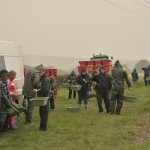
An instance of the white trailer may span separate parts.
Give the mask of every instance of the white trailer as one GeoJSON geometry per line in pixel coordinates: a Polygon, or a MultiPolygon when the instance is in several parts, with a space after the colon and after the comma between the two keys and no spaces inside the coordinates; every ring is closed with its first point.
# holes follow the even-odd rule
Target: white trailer
{"type": "Polygon", "coordinates": [[[0,70],[5,69],[9,70],[8,71],[12,70],[16,71],[17,74],[15,79],[14,82],[16,86],[17,90],[17,95],[20,96],[22,95],[22,89],[24,81],[24,69],[22,53],[21,48],[17,47],[13,42],[4,41],[0,41],[0,70]]]}

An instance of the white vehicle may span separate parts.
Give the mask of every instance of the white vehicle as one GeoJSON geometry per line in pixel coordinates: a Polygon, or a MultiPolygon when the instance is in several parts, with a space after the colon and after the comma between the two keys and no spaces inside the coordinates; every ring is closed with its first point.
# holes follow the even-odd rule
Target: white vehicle
{"type": "Polygon", "coordinates": [[[24,81],[24,68],[22,54],[21,49],[18,47],[12,42],[4,41],[0,41],[0,70],[5,69],[9,70],[8,71],[12,70],[16,71],[17,74],[15,79],[14,82],[17,89],[17,95],[20,96],[22,95],[22,88],[24,81]]]}

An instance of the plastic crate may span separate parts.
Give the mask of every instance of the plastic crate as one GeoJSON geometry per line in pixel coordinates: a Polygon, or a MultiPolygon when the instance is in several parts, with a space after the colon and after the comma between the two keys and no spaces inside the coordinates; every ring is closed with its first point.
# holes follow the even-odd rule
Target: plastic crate
{"type": "Polygon", "coordinates": [[[71,85],[70,88],[74,91],[80,91],[82,86],[83,85],[71,85]]]}
{"type": "Polygon", "coordinates": [[[79,110],[79,108],[77,107],[67,107],[67,111],[72,112],[78,112],[79,110]]]}
{"type": "Polygon", "coordinates": [[[90,91],[88,96],[89,98],[96,97],[96,92],[94,91],[90,91]]]}
{"type": "Polygon", "coordinates": [[[82,69],[86,69],[86,66],[78,66],[78,71],[80,75],[82,70],[82,69]]]}
{"type": "Polygon", "coordinates": [[[29,100],[30,101],[31,101],[34,107],[39,106],[44,106],[48,103],[49,97],[35,97],[29,100]]]}
{"type": "Polygon", "coordinates": [[[87,62],[85,61],[79,61],[80,66],[86,66],[87,64],[87,62]]]}
{"type": "Polygon", "coordinates": [[[86,66],[86,70],[89,71],[93,71],[93,65],[88,65],[90,66],[86,66]]]}
{"type": "Polygon", "coordinates": [[[94,65],[94,61],[87,61],[86,64],[89,65],[94,65]]]}
{"type": "Polygon", "coordinates": [[[95,66],[94,65],[93,70],[96,70],[100,68],[100,66],[95,66]]]}
{"type": "Polygon", "coordinates": [[[11,107],[7,109],[8,114],[10,114],[12,116],[18,116],[20,114],[19,109],[17,104],[13,103],[12,105],[11,103],[11,107]]]}
{"type": "Polygon", "coordinates": [[[149,75],[146,79],[146,81],[150,81],[150,77],[149,75]]]}
{"type": "Polygon", "coordinates": [[[96,66],[101,66],[102,62],[100,61],[95,61],[94,64],[96,66]]]}
{"type": "Polygon", "coordinates": [[[101,64],[104,66],[108,66],[109,64],[109,60],[103,60],[101,64]]]}
{"type": "Polygon", "coordinates": [[[89,69],[88,74],[92,75],[93,71],[94,70],[90,70],[89,69]]]}
{"type": "Polygon", "coordinates": [[[138,98],[135,96],[124,96],[124,100],[127,102],[133,102],[138,98]]]}

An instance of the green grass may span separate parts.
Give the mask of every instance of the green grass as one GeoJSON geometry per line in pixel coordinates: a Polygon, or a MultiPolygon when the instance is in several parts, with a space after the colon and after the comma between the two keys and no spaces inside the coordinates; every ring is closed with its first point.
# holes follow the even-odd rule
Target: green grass
{"type": "Polygon", "coordinates": [[[18,119],[18,127],[17,131],[10,131],[1,135],[0,136],[0,150],[42,150],[40,149],[47,150],[150,150],[150,139],[144,140],[140,142],[138,139],[141,129],[139,125],[145,122],[149,122],[150,118],[146,118],[144,114],[150,114],[150,86],[146,87],[140,82],[137,87],[134,91],[133,94],[125,90],[125,94],[130,95],[130,94],[134,95],[139,98],[132,103],[124,102],[124,103],[121,115],[109,115],[104,112],[100,114],[98,112],[97,103],[95,98],[90,99],[88,108],[87,112],[84,108],[83,104],[80,112],[68,112],[65,108],[72,106],[77,106],[77,99],[75,100],[67,101],[68,93],[67,89],[59,89],[58,93],[59,93],[58,97],[56,100],[56,112],[49,112],[48,129],[45,133],[38,130],[39,124],[39,119],[38,108],[35,108],[33,115],[33,124],[25,124],[24,115],[22,114],[18,119]]]}

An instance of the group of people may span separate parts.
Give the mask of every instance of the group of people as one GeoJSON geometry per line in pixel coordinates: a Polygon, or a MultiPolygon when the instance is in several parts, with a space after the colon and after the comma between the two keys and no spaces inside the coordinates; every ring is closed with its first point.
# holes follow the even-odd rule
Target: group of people
{"type": "MultiPolygon", "coordinates": [[[[32,123],[33,104],[30,100],[36,96],[41,97],[49,97],[49,99],[46,105],[44,106],[40,106],[39,108],[40,122],[39,130],[41,130],[45,131],[47,128],[49,106],[51,111],[54,111],[55,109],[54,96],[54,92],[56,87],[54,77],[47,77],[45,73],[45,69],[43,65],[39,65],[33,69],[29,70],[28,71],[25,77],[25,78],[22,95],[24,96],[24,100],[22,104],[23,106],[27,108],[24,113],[25,113],[25,119],[26,123],[32,123]]],[[[0,71],[0,110],[3,111],[7,112],[7,109],[9,109],[13,103],[17,103],[18,102],[15,85],[13,81],[15,79],[16,73],[16,72],[12,70],[9,72],[5,69],[0,71]]],[[[0,132],[4,132],[8,130],[9,129],[16,129],[16,116],[12,116],[8,113],[5,121],[1,122],[0,123],[0,132]]]]}
{"type": "MultiPolygon", "coordinates": [[[[96,97],[98,105],[98,108],[99,112],[103,112],[102,101],[104,98],[105,109],[106,107],[106,112],[112,114],[116,114],[120,115],[124,97],[124,82],[125,80],[130,91],[131,89],[131,84],[129,80],[128,75],[127,73],[118,60],[117,60],[114,65],[113,69],[112,70],[112,74],[110,75],[106,73],[104,65],[99,68],[99,73],[95,72],[93,73],[92,77],[88,74],[87,73],[85,69],[82,69],[81,73],[79,76],[70,78],[70,76],[73,76],[73,74],[69,76],[68,81],[71,83],[76,84],[74,83],[81,85],[81,89],[78,92],[78,108],[80,109],[82,101],[84,101],[85,109],[89,108],[88,107],[88,101],[89,87],[91,87],[93,81],[95,84],[94,89],[96,93],[96,97]],[[74,82],[71,81],[73,80],[74,82]]],[[[71,98],[71,94],[70,93],[72,93],[71,89],[69,89],[69,100],[71,98]]]]}
{"type": "MultiPolygon", "coordinates": [[[[149,85],[150,84],[150,80],[146,79],[149,77],[150,77],[150,65],[147,67],[143,67],[142,69],[144,72],[144,80],[145,86],[149,85]]],[[[134,87],[138,86],[137,85],[137,81],[139,80],[139,77],[136,69],[134,68],[133,72],[131,74],[133,82],[134,87]]]]}
{"type": "Polygon", "coordinates": [[[147,77],[150,77],[150,65],[147,67],[143,67],[142,69],[144,72],[144,77],[145,85],[146,87],[149,83],[150,85],[150,83],[147,79],[147,77]]]}
{"type": "Polygon", "coordinates": [[[43,130],[43,131],[47,130],[48,115],[49,109],[49,103],[50,105],[50,110],[53,111],[55,110],[54,93],[56,86],[54,77],[48,77],[45,72],[45,69],[43,65],[40,65],[30,70],[29,69],[26,75],[23,89],[23,93],[24,97],[27,101],[27,109],[25,113],[26,118],[26,123],[32,123],[32,119],[33,107],[32,101],[29,100],[37,96],[40,97],[49,97],[49,100],[45,106],[40,106],[39,109],[39,114],[41,119],[40,122],[39,130],[43,130]]]}
{"type": "MultiPolygon", "coordinates": [[[[122,66],[118,60],[117,60],[113,66],[111,75],[106,73],[104,65],[99,68],[99,72],[94,71],[91,77],[86,71],[86,69],[82,69],[81,74],[77,76],[73,71],[68,77],[68,82],[72,85],[77,85],[75,84],[81,85],[81,89],[78,92],[78,110],[81,106],[83,100],[84,102],[85,109],[88,109],[89,90],[93,87],[93,90],[95,90],[99,113],[103,112],[102,101],[104,99],[105,108],[107,113],[120,115],[123,104],[124,94],[124,82],[126,81],[129,90],[131,90],[131,84],[129,80],[128,75],[126,71],[122,66]]],[[[47,77],[45,73],[45,69],[43,65],[39,65],[33,69],[28,70],[27,75],[26,73],[23,89],[24,102],[21,104],[27,108],[25,111],[25,119],[26,123],[32,123],[33,104],[30,100],[36,96],[41,97],[49,97],[49,100],[45,106],[40,106],[39,109],[40,121],[39,130],[43,130],[43,131],[47,130],[48,115],[49,109],[49,102],[50,104],[50,109],[55,111],[54,95],[54,91],[56,87],[55,82],[53,77],[47,77]]],[[[0,110],[6,110],[11,107],[11,103],[17,103],[18,99],[16,93],[16,88],[13,81],[16,77],[16,73],[13,69],[9,72],[5,69],[0,71],[0,110]]],[[[9,114],[7,114],[6,121],[0,123],[0,131],[3,132],[7,130],[8,128],[12,129],[16,129],[17,116],[12,116],[9,114]]],[[[135,68],[131,75],[132,75],[133,81],[138,81],[138,75],[135,68]]],[[[68,98],[71,99],[73,94],[73,98],[76,98],[76,92],[69,88],[69,93],[68,98]]],[[[134,86],[136,86],[136,82],[134,82],[134,86]]]]}

